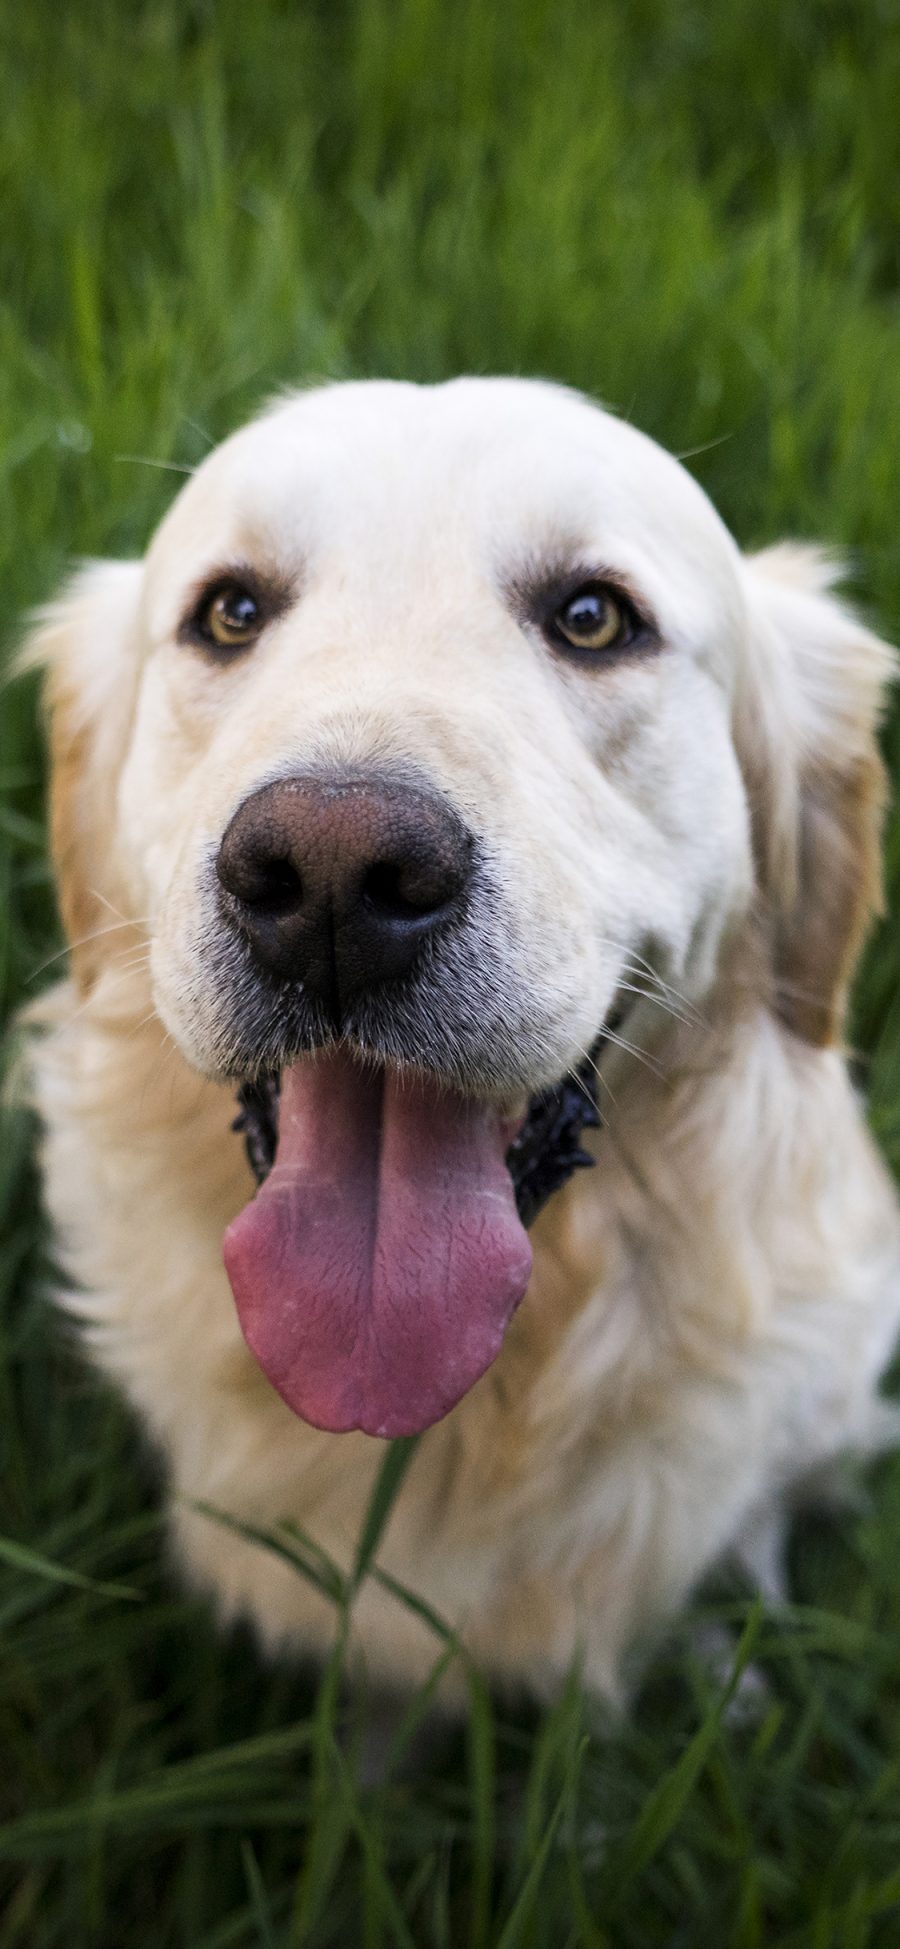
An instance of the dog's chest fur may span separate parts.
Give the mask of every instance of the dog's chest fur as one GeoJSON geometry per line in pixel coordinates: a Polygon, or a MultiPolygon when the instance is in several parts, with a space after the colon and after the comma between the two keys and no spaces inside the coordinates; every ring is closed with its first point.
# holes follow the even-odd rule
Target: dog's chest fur
{"type": "MultiPolygon", "coordinates": [[[[653,1629],[724,1550],[743,1547],[763,1576],[772,1576],[787,1496],[843,1449],[872,1452],[895,1426],[876,1389],[900,1319],[900,1235],[893,1191],[864,1130],[839,1055],[806,1048],[772,1022],[755,1019],[713,1030],[689,1071],[634,1073],[598,1145],[598,1168],[560,1193],[535,1228],[535,1276],[496,1365],[451,1416],[424,1436],[380,1553],[384,1566],[441,1611],[495,1675],[551,1687],[579,1651],[593,1685],[615,1690],[624,1649],[653,1629]]],[[[258,1526],[292,1518],[348,1563],[384,1447],[362,1435],[322,1435],[297,1420],[272,1391],[243,1346],[221,1260],[221,1233],[250,1190],[230,1092],[197,1079],[151,1017],[144,976],[109,972],[81,1005],[68,984],[55,991],[35,1063],[49,1201],[65,1267],[79,1288],[65,1303],[86,1322],[96,1356],[124,1387],[165,1455],[173,1493],[173,1529],[181,1559],[229,1613],[250,1613],[268,1643],[326,1644],[333,1618],[324,1601],[274,1556],[216,1525],[190,1506],[203,1500],[258,1526]]],[[[370,1583],[356,1607],[357,1644],[375,1675],[406,1684],[427,1672],[435,1642],[399,1604],[370,1583]]]]}

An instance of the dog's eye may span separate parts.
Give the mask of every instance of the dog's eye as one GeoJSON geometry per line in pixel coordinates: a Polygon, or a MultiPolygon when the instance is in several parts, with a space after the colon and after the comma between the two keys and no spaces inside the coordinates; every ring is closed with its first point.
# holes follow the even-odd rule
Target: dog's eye
{"type": "Polygon", "coordinates": [[[236,583],[225,583],[205,596],[196,614],[196,627],[200,637],[220,649],[239,649],[251,644],[263,629],[264,617],[260,603],[250,590],[236,583]]]}
{"type": "Polygon", "coordinates": [[[591,652],[600,652],[632,640],[634,618],[624,599],[599,583],[590,583],[580,588],[558,607],[551,620],[551,632],[559,639],[576,649],[591,652]]]}

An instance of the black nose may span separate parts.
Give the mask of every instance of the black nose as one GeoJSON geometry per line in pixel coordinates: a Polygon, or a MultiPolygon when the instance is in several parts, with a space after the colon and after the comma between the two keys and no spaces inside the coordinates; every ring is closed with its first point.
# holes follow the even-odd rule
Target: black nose
{"type": "Polygon", "coordinates": [[[299,981],[339,1023],[348,1003],[364,991],[407,973],[422,945],[460,911],[471,871],[473,839],[452,806],[436,793],[375,775],[332,775],[289,778],[265,786],[245,800],[231,819],[220,845],[216,865],[227,909],[247,940],[257,964],[280,979],[299,981]]]}

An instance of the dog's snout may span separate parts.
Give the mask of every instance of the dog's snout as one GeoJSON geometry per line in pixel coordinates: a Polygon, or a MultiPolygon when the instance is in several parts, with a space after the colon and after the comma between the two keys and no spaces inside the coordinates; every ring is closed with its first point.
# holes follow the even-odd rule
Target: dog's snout
{"type": "Polygon", "coordinates": [[[256,962],[279,979],[299,981],[338,1020],[355,995],[407,973],[423,943],[459,912],[471,872],[473,838],[452,806],[436,792],[376,775],[291,777],[262,787],[242,803],[228,825],[215,862],[227,909],[247,940],[256,962]]]}

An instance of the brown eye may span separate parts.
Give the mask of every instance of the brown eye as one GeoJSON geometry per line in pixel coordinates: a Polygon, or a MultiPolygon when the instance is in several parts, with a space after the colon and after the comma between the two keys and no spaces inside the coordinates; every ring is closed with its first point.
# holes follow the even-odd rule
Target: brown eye
{"type": "Polygon", "coordinates": [[[552,620],[553,631],[575,649],[589,651],[602,651],[619,643],[629,632],[630,620],[623,603],[602,585],[594,584],[581,587],[557,609],[552,620]]]}
{"type": "Polygon", "coordinates": [[[264,619],[260,604],[250,590],[235,583],[221,585],[212,595],[206,598],[197,615],[197,625],[200,635],[221,649],[239,649],[252,643],[262,630],[264,619]]]}

